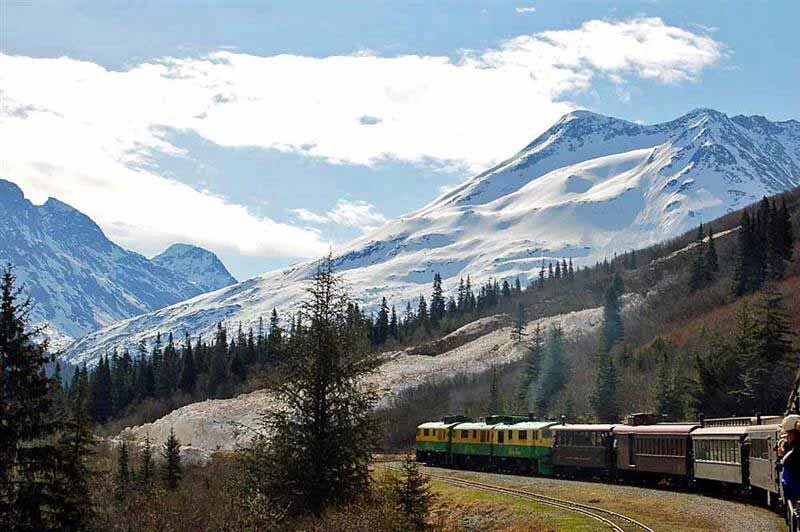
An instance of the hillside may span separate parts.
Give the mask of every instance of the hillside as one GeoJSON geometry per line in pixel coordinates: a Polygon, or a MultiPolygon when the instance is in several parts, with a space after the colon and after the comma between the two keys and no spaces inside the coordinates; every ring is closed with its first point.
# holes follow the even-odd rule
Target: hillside
{"type": "MultiPolygon", "coordinates": [[[[475,284],[494,278],[527,281],[535,276],[542,262],[568,257],[583,265],[629,250],[675,237],[704,220],[710,220],[767,196],[800,185],[800,122],[770,122],[762,117],[729,116],[709,109],[698,109],[666,124],[642,125],[581,111],[568,114],[512,158],[433,201],[428,206],[395,221],[335,252],[336,265],[348,282],[355,298],[368,308],[375,308],[381,295],[400,308],[426,290],[435,272],[442,274],[444,288],[451,290],[469,274],[475,284]]],[[[220,290],[115,324],[84,338],[67,351],[70,361],[94,363],[99,355],[113,347],[153,339],[156,331],[195,335],[211,333],[218,321],[241,322],[248,328],[276,307],[283,313],[292,312],[316,263],[310,262],[267,274],[220,290]]]]}
{"type": "MultiPolygon", "coordinates": [[[[481,319],[467,325],[439,341],[383,354],[385,362],[372,381],[383,391],[382,414],[390,428],[386,446],[403,449],[420,421],[455,412],[478,416],[486,414],[492,368],[498,368],[501,402],[507,411],[530,412],[547,417],[565,414],[571,419],[595,421],[590,400],[595,388],[598,343],[602,336],[603,307],[593,307],[552,315],[553,310],[587,303],[596,283],[608,283],[607,268],[621,275],[626,293],[622,298],[623,338],[611,354],[618,370],[619,412],[647,410],[660,411],[659,396],[667,367],[680,402],[677,417],[696,416],[696,356],[707,357],[717,336],[730,339],[743,308],[756,308],[762,296],[757,293],[734,298],[729,290],[734,267],[740,211],[712,221],[721,271],[703,289],[693,290],[687,286],[698,245],[696,230],[659,245],[636,251],[638,266],[631,265],[631,255],[621,256],[617,261],[585,270],[571,282],[546,282],[544,288],[530,288],[517,296],[531,318],[523,328],[524,343],[515,342],[511,326],[499,326],[504,321],[496,316],[481,319]],[[551,398],[545,410],[520,395],[520,383],[531,358],[530,339],[538,325],[545,331],[556,325],[564,332],[568,381],[551,398]]],[[[172,427],[195,453],[202,456],[219,449],[231,449],[248,437],[242,426],[252,426],[260,409],[276,407],[266,393],[258,391],[230,399],[206,401],[187,405],[154,422],[124,431],[125,435],[139,440],[146,434],[161,440],[172,427]]],[[[800,261],[795,260],[775,288],[782,294],[791,329],[800,334],[800,261]]],[[[800,188],[780,199],[787,199],[794,227],[800,227],[800,188]]],[[[736,411],[707,411],[711,415],[730,415],[736,411]]],[[[776,383],[779,397],[789,387],[776,383]]],[[[780,375],[782,380],[792,379],[792,371],[780,375]]],[[[800,242],[795,243],[795,258],[800,251],[800,242]]]]}

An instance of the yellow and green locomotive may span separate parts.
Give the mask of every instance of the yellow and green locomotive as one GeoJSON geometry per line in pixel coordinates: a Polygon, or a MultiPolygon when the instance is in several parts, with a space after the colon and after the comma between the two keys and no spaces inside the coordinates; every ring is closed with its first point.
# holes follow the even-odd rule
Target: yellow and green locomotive
{"type": "Polygon", "coordinates": [[[501,469],[516,470],[534,473],[550,474],[552,470],[551,458],[553,441],[553,435],[550,427],[557,423],[552,421],[545,422],[535,421],[526,416],[495,416],[489,416],[478,422],[455,416],[445,417],[441,421],[424,423],[417,428],[416,443],[417,460],[431,464],[446,464],[464,468],[489,466],[501,469]]]}

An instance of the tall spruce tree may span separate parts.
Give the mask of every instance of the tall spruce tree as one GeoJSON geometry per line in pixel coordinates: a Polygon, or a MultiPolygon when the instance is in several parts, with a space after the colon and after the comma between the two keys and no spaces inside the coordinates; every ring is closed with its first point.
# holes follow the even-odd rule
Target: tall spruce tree
{"type": "Polygon", "coordinates": [[[180,443],[174,432],[172,426],[167,439],[164,443],[162,449],[162,468],[161,475],[165,488],[170,491],[177,489],[182,477],[182,469],[180,453],[180,443]]]}
{"type": "Polygon", "coordinates": [[[594,410],[597,420],[601,422],[614,422],[618,421],[619,415],[619,406],[617,389],[618,383],[618,379],[612,353],[608,351],[601,351],[597,357],[597,363],[595,387],[595,391],[590,401],[594,410]]]}
{"type": "Polygon", "coordinates": [[[624,332],[619,297],[622,291],[621,284],[622,283],[620,275],[615,273],[612,282],[606,290],[604,299],[603,316],[604,320],[603,322],[601,350],[604,352],[610,352],[614,345],[623,338],[624,332]]]}
{"type": "Polygon", "coordinates": [[[528,413],[533,413],[535,409],[532,400],[534,393],[533,387],[539,378],[544,350],[544,335],[538,322],[532,334],[528,351],[526,355],[525,368],[520,380],[518,400],[526,409],[528,413]]]}
{"type": "Polygon", "coordinates": [[[61,473],[60,489],[57,499],[57,513],[60,524],[64,529],[73,530],[82,529],[91,515],[89,484],[89,475],[87,461],[94,443],[94,439],[91,429],[91,419],[89,409],[90,392],[86,369],[80,372],[70,415],[66,422],[58,440],[59,458],[61,473]]]}
{"type": "Polygon", "coordinates": [[[153,458],[153,451],[151,439],[149,438],[149,434],[146,435],[140,456],[139,465],[139,469],[137,477],[138,488],[147,494],[152,488],[154,478],[155,466],[153,458]]]}
{"type": "Polygon", "coordinates": [[[430,321],[434,326],[438,326],[439,322],[445,317],[445,306],[446,304],[443,292],[441,275],[437,271],[434,275],[433,288],[430,303],[430,321]]]}
{"type": "Polygon", "coordinates": [[[288,514],[319,513],[330,504],[350,500],[366,491],[369,481],[369,465],[378,432],[372,411],[377,399],[376,392],[364,384],[364,378],[377,368],[380,359],[365,344],[362,332],[347,323],[347,294],[339,277],[334,273],[333,260],[330,255],[321,261],[301,305],[304,324],[302,334],[279,369],[280,378],[266,377],[265,386],[287,409],[265,413],[261,421],[268,434],[256,438],[250,448],[244,452],[246,467],[243,497],[266,519],[278,519],[288,514]]]}
{"type": "Polygon", "coordinates": [[[194,395],[197,381],[197,375],[195,367],[194,354],[191,343],[191,340],[187,332],[181,358],[181,366],[179,387],[184,394],[194,395]]]}
{"type": "Polygon", "coordinates": [[[128,446],[127,442],[123,440],[118,449],[115,482],[115,497],[119,503],[124,501],[130,490],[131,481],[130,460],[128,446]]]}
{"type": "Polygon", "coordinates": [[[44,366],[48,359],[46,342],[36,342],[37,330],[29,330],[27,321],[33,304],[28,299],[20,299],[21,289],[15,287],[15,278],[11,266],[7,265],[3,271],[0,283],[0,528],[11,530],[42,530],[56,528],[60,521],[56,514],[62,501],[60,490],[53,479],[58,474],[57,453],[50,440],[59,427],[53,415],[49,380],[44,373],[44,366]]]}

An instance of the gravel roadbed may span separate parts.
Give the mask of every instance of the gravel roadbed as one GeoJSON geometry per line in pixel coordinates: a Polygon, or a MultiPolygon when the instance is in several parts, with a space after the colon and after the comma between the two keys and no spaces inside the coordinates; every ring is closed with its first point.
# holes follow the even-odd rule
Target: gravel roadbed
{"type": "Polygon", "coordinates": [[[424,471],[498,485],[503,485],[617,511],[640,521],[656,530],[707,531],[779,531],[785,529],[784,521],[777,512],[752,504],[731,500],[725,500],[688,492],[615,484],[477,472],[459,471],[423,467],[424,471]]]}

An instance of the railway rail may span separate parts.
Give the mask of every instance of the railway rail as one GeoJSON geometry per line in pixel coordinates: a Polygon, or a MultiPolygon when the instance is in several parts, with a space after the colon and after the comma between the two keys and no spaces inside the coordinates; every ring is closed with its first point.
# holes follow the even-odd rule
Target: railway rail
{"type": "MultiPolygon", "coordinates": [[[[649,532],[653,532],[653,529],[638,521],[623,514],[602,508],[559,498],[538,494],[518,489],[496,485],[427,472],[422,473],[429,478],[452,485],[505,494],[581,514],[599,522],[616,532],[627,532],[631,530],[639,530],[649,532]]],[[[383,468],[399,471],[397,467],[384,464],[380,464],[383,468]]]]}

